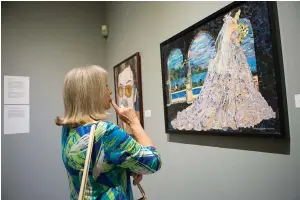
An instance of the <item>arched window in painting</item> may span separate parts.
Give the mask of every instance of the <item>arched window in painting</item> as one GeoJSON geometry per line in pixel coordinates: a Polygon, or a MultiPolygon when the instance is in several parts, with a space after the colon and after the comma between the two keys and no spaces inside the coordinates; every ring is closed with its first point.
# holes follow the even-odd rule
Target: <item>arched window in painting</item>
{"type": "Polygon", "coordinates": [[[191,73],[191,79],[193,88],[192,93],[193,91],[193,96],[195,99],[200,92],[206,76],[207,70],[209,63],[210,60],[213,59],[216,53],[215,45],[215,41],[214,39],[209,32],[200,30],[195,36],[190,45],[188,53],[188,65],[190,69],[191,73]]]}
{"type": "Polygon", "coordinates": [[[171,51],[168,57],[167,63],[168,67],[169,75],[169,82],[170,87],[169,89],[171,97],[171,102],[169,103],[175,103],[185,101],[186,92],[185,91],[185,76],[183,64],[183,55],[180,49],[176,48],[171,51]]]}

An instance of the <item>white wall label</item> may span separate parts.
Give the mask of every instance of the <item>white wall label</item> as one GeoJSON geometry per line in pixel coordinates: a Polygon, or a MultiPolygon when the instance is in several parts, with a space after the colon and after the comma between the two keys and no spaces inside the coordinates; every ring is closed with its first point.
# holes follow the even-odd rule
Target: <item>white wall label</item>
{"type": "Polygon", "coordinates": [[[151,117],[151,110],[146,110],[145,113],[145,117],[151,117]]]}
{"type": "Polygon", "coordinates": [[[29,77],[17,76],[4,76],[4,104],[29,104],[29,77]]]}
{"type": "Polygon", "coordinates": [[[29,113],[29,105],[4,105],[4,134],[10,134],[25,133],[29,133],[29,126],[30,122],[29,113]]]}
{"type": "Polygon", "coordinates": [[[295,102],[296,108],[300,108],[300,94],[296,94],[295,97],[295,102]]]}

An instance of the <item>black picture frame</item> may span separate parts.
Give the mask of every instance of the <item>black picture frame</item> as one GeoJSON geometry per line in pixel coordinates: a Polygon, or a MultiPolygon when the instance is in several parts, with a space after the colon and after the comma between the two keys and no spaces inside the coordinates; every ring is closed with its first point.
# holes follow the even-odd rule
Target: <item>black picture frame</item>
{"type": "Polygon", "coordinates": [[[246,4],[252,2],[233,2],[214,13],[191,26],[168,39],[160,44],[161,60],[162,85],[163,95],[164,112],[165,128],[165,132],[169,134],[186,134],[207,135],[230,136],[248,136],[274,138],[285,138],[289,137],[289,126],[288,113],[285,80],[282,56],[278,16],[277,6],[276,2],[266,2],[268,11],[269,28],[270,32],[270,38],[272,46],[272,54],[276,85],[277,100],[277,104],[276,119],[280,125],[279,131],[271,133],[272,132],[258,132],[254,131],[250,132],[224,131],[217,131],[213,130],[205,131],[183,130],[171,129],[170,130],[169,125],[170,120],[168,116],[169,112],[167,105],[168,104],[169,92],[165,92],[168,87],[166,82],[167,80],[165,72],[166,68],[168,68],[167,63],[167,56],[165,55],[164,48],[169,45],[179,40],[194,31],[198,29],[205,24],[214,20],[228,13],[233,10],[246,4]]]}
{"type": "MultiPolygon", "coordinates": [[[[117,86],[118,88],[117,79],[118,81],[117,74],[123,70],[119,70],[120,67],[121,69],[123,64],[124,65],[130,64],[135,65],[130,67],[134,70],[132,70],[134,74],[134,84],[138,92],[138,110],[139,108],[138,114],[140,122],[143,128],[144,128],[144,120],[143,101],[142,82],[141,62],[141,57],[139,52],[137,52],[122,61],[113,67],[114,77],[114,82],[115,100],[117,104],[119,104],[118,97],[117,86]],[[130,62],[133,61],[134,59],[134,62],[130,62]]],[[[120,124],[121,121],[117,115],[117,124],[121,126],[123,128],[120,124]]]]}

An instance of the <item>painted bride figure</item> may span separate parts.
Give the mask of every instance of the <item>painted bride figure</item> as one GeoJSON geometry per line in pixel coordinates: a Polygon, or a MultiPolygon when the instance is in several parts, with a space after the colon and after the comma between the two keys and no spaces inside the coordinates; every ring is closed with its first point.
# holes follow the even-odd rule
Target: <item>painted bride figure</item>
{"type": "Polygon", "coordinates": [[[206,78],[200,93],[195,102],[185,109],[177,113],[176,118],[170,122],[173,128],[181,130],[198,130],[196,131],[215,129],[227,130],[229,128],[235,130],[239,128],[253,127],[265,119],[275,118],[276,114],[268,104],[264,98],[256,88],[250,68],[248,64],[247,59],[240,44],[243,34],[239,33],[238,22],[240,10],[235,13],[234,19],[229,14],[224,17],[224,23],[216,41],[216,56],[209,62],[206,78]]]}

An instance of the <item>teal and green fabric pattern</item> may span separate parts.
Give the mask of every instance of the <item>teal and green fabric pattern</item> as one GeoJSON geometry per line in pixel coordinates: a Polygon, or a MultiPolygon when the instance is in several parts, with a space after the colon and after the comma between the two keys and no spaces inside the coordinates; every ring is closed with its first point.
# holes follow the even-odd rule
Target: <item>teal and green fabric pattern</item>
{"type": "MultiPolygon", "coordinates": [[[[133,173],[140,174],[150,174],[158,171],[161,167],[161,160],[160,155],[155,147],[143,147],[129,135],[116,125],[110,122],[104,121],[100,121],[93,124],[96,124],[95,137],[88,178],[85,195],[85,199],[94,200],[133,200],[132,188],[131,187],[130,177],[133,173]]],[[[70,192],[70,200],[77,200],[80,188],[81,178],[84,166],[90,130],[93,123],[74,128],[64,127],[62,129],[62,157],[68,176],[70,192]]]]}

